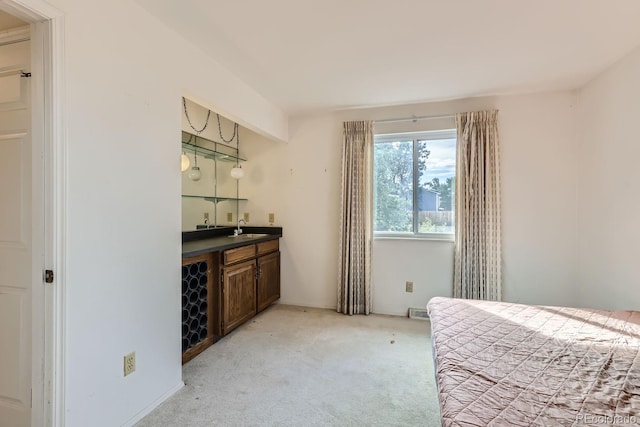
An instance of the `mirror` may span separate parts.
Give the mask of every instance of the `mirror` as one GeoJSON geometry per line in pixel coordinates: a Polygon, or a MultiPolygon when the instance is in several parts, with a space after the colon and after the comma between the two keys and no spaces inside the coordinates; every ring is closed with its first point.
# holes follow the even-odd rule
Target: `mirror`
{"type": "Polygon", "coordinates": [[[183,130],[181,134],[181,155],[187,157],[189,165],[182,173],[182,231],[190,231],[207,227],[236,226],[239,210],[238,204],[241,199],[239,180],[232,178],[231,173],[232,168],[245,160],[238,157],[238,143],[240,128],[233,122],[191,101],[183,99],[183,130]],[[195,131],[201,131],[199,135],[195,131]]]}

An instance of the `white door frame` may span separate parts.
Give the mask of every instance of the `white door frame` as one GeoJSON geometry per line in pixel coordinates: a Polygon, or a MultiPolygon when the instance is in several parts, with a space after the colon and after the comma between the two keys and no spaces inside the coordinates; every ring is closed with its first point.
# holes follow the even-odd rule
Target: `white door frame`
{"type": "MultiPolygon", "coordinates": [[[[43,141],[44,169],[35,176],[44,181],[44,212],[34,213],[44,219],[44,265],[55,272],[53,285],[43,285],[42,271],[38,268],[33,274],[32,311],[33,320],[32,343],[32,426],[64,427],[65,404],[65,329],[66,231],[67,173],[66,125],[64,95],[64,14],[43,0],[0,0],[0,9],[31,23],[32,75],[32,107],[33,111],[32,130],[33,140],[39,137],[43,141]]],[[[42,259],[42,254],[34,254],[34,260],[42,259]]],[[[43,165],[34,159],[35,164],[43,165]]]]}

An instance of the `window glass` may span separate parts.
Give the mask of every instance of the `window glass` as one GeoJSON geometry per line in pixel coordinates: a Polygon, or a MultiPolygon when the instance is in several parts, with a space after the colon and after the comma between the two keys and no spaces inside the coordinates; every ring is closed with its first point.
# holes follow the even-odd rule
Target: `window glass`
{"type": "Polygon", "coordinates": [[[452,236],[454,231],[456,138],[455,130],[444,131],[379,135],[375,135],[374,153],[374,233],[380,236],[387,235],[432,237],[441,237],[452,236]]]}
{"type": "Polygon", "coordinates": [[[374,231],[411,232],[413,225],[413,141],[391,141],[374,144],[374,231]]]}
{"type": "Polygon", "coordinates": [[[428,155],[423,163],[418,163],[424,165],[420,173],[418,200],[418,220],[420,233],[454,233],[454,203],[455,177],[456,139],[435,139],[433,140],[418,140],[419,152],[428,155]]]}

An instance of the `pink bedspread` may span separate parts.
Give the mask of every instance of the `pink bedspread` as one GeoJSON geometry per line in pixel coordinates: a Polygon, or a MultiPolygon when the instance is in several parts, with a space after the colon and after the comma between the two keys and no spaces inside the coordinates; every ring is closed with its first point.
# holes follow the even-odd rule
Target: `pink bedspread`
{"type": "Polygon", "coordinates": [[[536,306],[435,297],[427,305],[431,322],[442,422],[442,426],[475,426],[636,425],[640,423],[640,311],[605,311],[546,306],[536,306]]]}

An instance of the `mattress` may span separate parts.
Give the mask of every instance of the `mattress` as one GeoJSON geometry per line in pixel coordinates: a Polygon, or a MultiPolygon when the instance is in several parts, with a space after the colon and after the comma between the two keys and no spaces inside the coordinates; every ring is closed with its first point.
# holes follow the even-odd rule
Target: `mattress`
{"type": "Polygon", "coordinates": [[[435,297],[427,305],[431,323],[442,426],[527,426],[640,424],[640,311],[607,311],[480,301],[435,297]]]}

